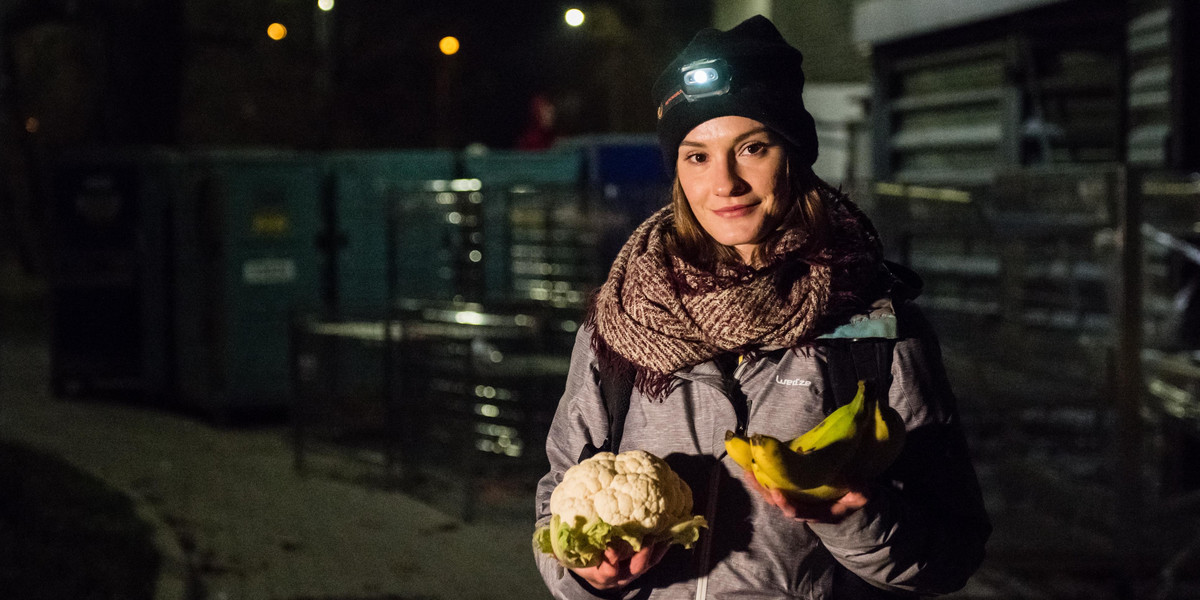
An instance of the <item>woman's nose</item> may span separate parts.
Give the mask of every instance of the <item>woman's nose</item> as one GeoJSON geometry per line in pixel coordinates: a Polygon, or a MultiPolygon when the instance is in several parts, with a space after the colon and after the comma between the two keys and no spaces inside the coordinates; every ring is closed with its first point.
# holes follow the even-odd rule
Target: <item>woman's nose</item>
{"type": "Polygon", "coordinates": [[[738,174],[735,161],[726,159],[722,161],[718,167],[712,171],[714,179],[713,185],[714,193],[718,196],[739,196],[745,193],[747,184],[738,174]]]}

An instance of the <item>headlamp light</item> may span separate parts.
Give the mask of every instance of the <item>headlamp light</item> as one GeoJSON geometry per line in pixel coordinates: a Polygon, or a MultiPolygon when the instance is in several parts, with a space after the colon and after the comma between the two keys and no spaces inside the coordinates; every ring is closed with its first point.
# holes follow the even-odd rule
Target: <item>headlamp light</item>
{"type": "Polygon", "coordinates": [[[703,59],[685,65],[681,68],[682,82],[682,94],[689,102],[708,97],[721,95],[729,91],[731,79],[729,67],[724,59],[703,59]]]}

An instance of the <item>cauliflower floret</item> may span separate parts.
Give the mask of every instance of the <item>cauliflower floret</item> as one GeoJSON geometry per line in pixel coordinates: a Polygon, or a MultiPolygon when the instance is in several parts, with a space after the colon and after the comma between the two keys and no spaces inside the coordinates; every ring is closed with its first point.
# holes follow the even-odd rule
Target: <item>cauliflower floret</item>
{"type": "Polygon", "coordinates": [[[637,550],[646,541],[667,540],[690,547],[699,536],[698,528],[706,526],[704,518],[691,515],[693,504],[691,489],[661,458],[640,449],[615,455],[610,452],[599,453],[566,470],[562,480],[552,493],[550,503],[552,523],[535,533],[535,543],[542,551],[555,554],[567,566],[589,566],[599,561],[599,555],[608,542],[618,538],[626,540],[637,550]]]}

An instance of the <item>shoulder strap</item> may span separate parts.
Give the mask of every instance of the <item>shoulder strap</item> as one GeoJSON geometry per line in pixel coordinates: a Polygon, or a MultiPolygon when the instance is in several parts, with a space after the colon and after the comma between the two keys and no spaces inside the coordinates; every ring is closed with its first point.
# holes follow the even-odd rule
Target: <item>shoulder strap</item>
{"type": "Polygon", "coordinates": [[[896,340],[889,338],[862,338],[860,339],[830,339],[825,342],[828,349],[828,376],[833,394],[827,395],[823,411],[827,415],[850,401],[855,396],[859,379],[875,382],[874,389],[885,390],[891,385],[891,374],[892,354],[896,340]]]}
{"type": "Polygon", "coordinates": [[[606,369],[602,366],[598,368],[600,393],[608,418],[608,432],[606,438],[599,448],[588,442],[582,450],[579,461],[589,458],[599,452],[608,451],[618,454],[626,417],[630,403],[634,381],[634,375],[632,371],[625,373],[616,373],[611,369],[606,369]]]}
{"type": "Polygon", "coordinates": [[[606,373],[602,368],[600,380],[600,391],[605,404],[608,415],[609,428],[608,437],[601,447],[601,451],[619,452],[620,444],[623,433],[625,420],[630,404],[634,380],[633,373],[606,373]]]}

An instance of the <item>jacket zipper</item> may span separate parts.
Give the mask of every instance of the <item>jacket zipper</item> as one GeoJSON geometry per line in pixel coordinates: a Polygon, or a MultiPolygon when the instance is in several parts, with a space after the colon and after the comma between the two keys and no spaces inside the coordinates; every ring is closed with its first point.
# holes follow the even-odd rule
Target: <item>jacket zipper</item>
{"type": "Polygon", "coordinates": [[[700,559],[699,563],[701,572],[697,579],[696,593],[695,600],[706,600],[707,595],[709,564],[711,557],[712,531],[715,521],[719,487],[723,469],[722,465],[718,463],[713,466],[710,472],[708,491],[708,501],[705,516],[710,526],[704,530],[702,543],[700,547],[700,559]]]}
{"type": "MultiPolygon", "coordinates": [[[[700,547],[700,574],[697,579],[695,600],[706,600],[707,596],[709,565],[711,558],[712,532],[715,522],[720,483],[724,468],[719,462],[712,467],[710,472],[706,511],[705,516],[709,524],[703,534],[704,538],[700,547]]],[[[735,396],[734,386],[749,363],[739,356],[739,361],[729,380],[722,380],[722,385],[725,395],[732,403],[735,396]]],[[[745,402],[745,413],[735,410],[737,420],[735,432],[739,435],[745,435],[752,401],[747,395],[745,402]]]]}

